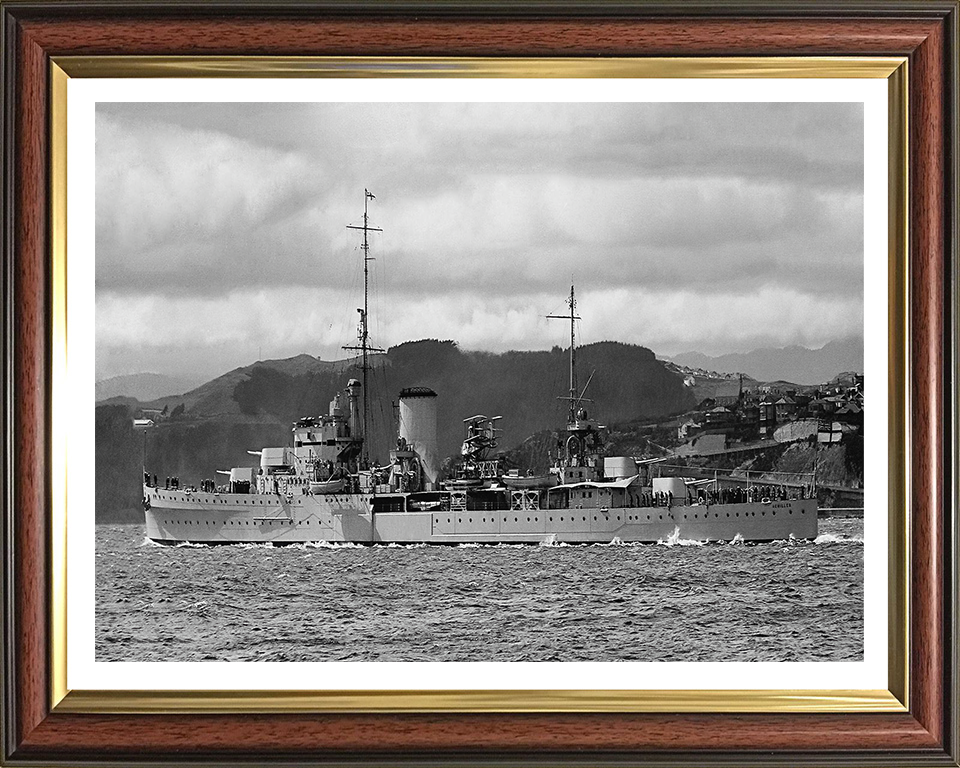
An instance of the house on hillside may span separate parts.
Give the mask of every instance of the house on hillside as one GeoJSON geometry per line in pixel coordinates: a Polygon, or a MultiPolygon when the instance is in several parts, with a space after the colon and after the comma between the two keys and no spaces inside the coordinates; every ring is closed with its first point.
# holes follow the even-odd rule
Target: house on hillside
{"type": "Polygon", "coordinates": [[[705,413],[705,429],[709,430],[726,429],[732,427],[736,420],[735,414],[730,410],[723,406],[719,405],[705,413]]]}
{"type": "Polygon", "coordinates": [[[832,401],[825,398],[818,398],[811,401],[808,405],[808,410],[810,414],[820,416],[833,413],[835,409],[835,405],[832,401]]]}
{"type": "Polygon", "coordinates": [[[696,434],[703,426],[700,419],[696,416],[687,418],[680,419],[677,430],[678,440],[684,441],[696,434]]]}
{"type": "Polygon", "coordinates": [[[766,437],[772,435],[777,422],[776,411],[776,403],[770,400],[764,400],[758,405],[759,417],[759,431],[761,436],[766,437]]]}
{"type": "Polygon", "coordinates": [[[793,418],[797,410],[797,405],[795,400],[791,397],[785,395],[775,402],[777,422],[783,422],[793,418]]]}

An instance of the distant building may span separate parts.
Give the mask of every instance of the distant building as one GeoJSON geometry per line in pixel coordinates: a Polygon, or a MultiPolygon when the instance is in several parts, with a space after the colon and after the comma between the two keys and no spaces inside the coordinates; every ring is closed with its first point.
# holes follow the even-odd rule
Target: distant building
{"type": "Polygon", "coordinates": [[[772,435],[777,422],[776,409],[776,403],[768,401],[763,401],[758,405],[759,417],[759,428],[761,436],[768,436],[772,435]]]}
{"type": "Polygon", "coordinates": [[[776,418],[777,422],[787,421],[793,417],[797,410],[796,402],[790,396],[785,396],[776,401],[776,418]]]}
{"type": "Polygon", "coordinates": [[[737,434],[740,439],[754,439],[759,435],[760,425],[760,411],[757,404],[750,402],[746,402],[736,411],[737,425],[737,434]]]}
{"type": "Polygon", "coordinates": [[[832,414],[835,409],[835,404],[831,401],[824,398],[818,398],[811,401],[807,407],[809,412],[814,415],[832,414]]]}
{"type": "Polygon", "coordinates": [[[796,393],[791,396],[797,406],[798,412],[806,408],[813,399],[814,399],[812,395],[807,393],[796,393]]]}
{"type": "MultiPolygon", "coordinates": [[[[715,395],[704,399],[695,411],[690,411],[676,423],[678,441],[688,441],[684,447],[685,455],[705,455],[705,449],[693,447],[695,437],[722,435],[729,441],[774,440],[781,442],[817,439],[823,442],[838,442],[842,435],[862,429],[863,420],[863,376],[859,374],[845,374],[835,380],[816,388],[797,389],[784,382],[763,385],[751,390],[741,389],[738,395],[715,395]],[[834,430],[833,423],[842,423],[843,430],[834,430]],[[824,426],[817,429],[818,418],[824,426]],[[839,387],[840,383],[854,385],[839,387]]],[[[711,446],[708,452],[717,452],[716,446],[711,446]]],[[[725,452],[732,450],[728,444],[725,452]]]]}
{"type": "Polygon", "coordinates": [[[834,414],[834,418],[847,424],[858,425],[862,425],[863,421],[863,410],[862,405],[855,401],[850,401],[843,404],[834,414]]]}
{"type": "Polygon", "coordinates": [[[719,405],[705,413],[705,428],[709,429],[727,427],[731,425],[735,422],[735,416],[733,412],[727,408],[719,405]]]}
{"type": "Polygon", "coordinates": [[[702,428],[702,425],[698,419],[694,418],[689,418],[687,419],[681,419],[677,430],[678,440],[686,440],[702,428]]]}

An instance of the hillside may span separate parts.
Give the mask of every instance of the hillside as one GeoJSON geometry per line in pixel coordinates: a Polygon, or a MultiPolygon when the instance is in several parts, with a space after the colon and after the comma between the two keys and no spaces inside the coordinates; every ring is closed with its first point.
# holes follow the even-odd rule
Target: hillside
{"type": "MultiPolygon", "coordinates": [[[[290,423],[302,416],[326,413],[329,402],[350,377],[360,377],[352,360],[330,363],[305,355],[286,360],[261,362],[229,372],[181,396],[164,398],[140,405],[169,410],[175,416],[147,432],[147,467],[161,479],[172,474],[191,481],[214,476],[214,470],[254,463],[246,450],[288,443],[290,423]]],[[[428,386],[438,393],[439,450],[443,456],[458,452],[463,435],[463,419],[479,413],[503,416],[502,448],[516,445],[532,434],[562,425],[567,406],[557,398],[568,390],[569,354],[557,346],[551,351],[492,353],[463,351],[452,341],[425,340],[400,344],[376,359],[377,365],[370,376],[371,454],[384,456],[396,437],[391,403],[403,387],[428,386]]],[[[602,341],[577,350],[582,385],[595,370],[587,394],[588,408],[604,423],[676,413],[693,406],[693,396],[681,379],[644,347],[602,341]]],[[[97,443],[98,520],[115,519],[139,499],[139,471],[128,472],[131,453],[138,464],[143,448],[141,437],[125,426],[136,410],[129,402],[98,406],[97,443]]]]}
{"type": "MultiPolygon", "coordinates": [[[[199,417],[237,417],[241,415],[241,411],[234,397],[234,391],[237,385],[262,371],[279,374],[285,377],[294,377],[315,375],[337,377],[343,376],[357,365],[356,360],[324,361],[305,353],[291,358],[260,361],[228,372],[182,394],[168,395],[148,400],[140,399],[139,407],[161,409],[166,406],[171,410],[182,403],[186,411],[199,417]]],[[[378,365],[380,356],[371,357],[372,365],[378,365]]]]}
{"type": "Polygon", "coordinates": [[[780,348],[765,348],[746,353],[736,353],[712,357],[696,352],[689,352],[673,356],[669,359],[681,366],[725,373],[744,373],[757,380],[764,381],[783,379],[804,384],[818,384],[829,381],[841,372],[850,371],[863,372],[863,337],[853,337],[831,342],[818,349],[795,346],[780,348]]]}
{"type": "MultiPolygon", "coordinates": [[[[462,420],[477,413],[504,416],[504,444],[515,444],[534,432],[562,423],[566,406],[556,398],[568,390],[569,353],[557,347],[550,351],[491,353],[460,350],[452,341],[426,340],[401,344],[374,358],[376,365],[369,378],[370,417],[376,430],[371,438],[384,449],[392,442],[394,431],[391,403],[403,387],[426,386],[438,392],[439,447],[444,454],[456,451],[462,438],[462,420]]],[[[326,413],[330,401],[350,377],[360,377],[355,360],[326,363],[304,354],[287,360],[259,362],[230,372],[180,396],[163,398],[140,406],[173,410],[182,404],[184,422],[221,419],[233,422],[261,422],[288,425],[301,416],[326,413]]],[[[690,406],[693,399],[678,377],[644,347],[602,341],[577,350],[582,383],[596,370],[586,396],[597,403],[597,418],[610,421],[675,412],[690,406]]]]}

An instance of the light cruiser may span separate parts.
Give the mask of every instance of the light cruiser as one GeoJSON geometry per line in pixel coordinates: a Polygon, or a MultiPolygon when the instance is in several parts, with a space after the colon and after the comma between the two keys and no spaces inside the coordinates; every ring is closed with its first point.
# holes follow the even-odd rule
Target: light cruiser
{"type": "Polygon", "coordinates": [[[467,543],[653,542],[670,539],[763,541],[793,538],[814,538],[817,534],[817,506],[814,498],[787,498],[780,488],[716,489],[709,483],[676,477],[651,477],[656,460],[601,456],[600,430],[580,402],[561,437],[555,463],[548,475],[531,478],[504,471],[499,461],[487,458],[487,451],[495,445],[495,420],[480,416],[468,418],[461,463],[452,479],[440,481],[436,429],[436,393],[426,388],[404,389],[399,399],[399,438],[388,465],[364,468],[357,458],[362,452],[359,381],[353,379],[332,403],[327,416],[302,419],[293,428],[293,446],[259,450],[259,467],[230,469],[228,484],[217,488],[211,480],[202,482],[199,489],[170,488],[149,482],[143,486],[148,538],[164,543],[289,543],[319,542],[460,544],[467,543]]]}
{"type": "MultiPolygon", "coordinates": [[[[232,468],[224,485],[205,479],[197,487],[181,488],[176,478],[161,485],[144,474],[143,500],[148,538],[161,543],[261,543],[286,544],[319,542],[451,544],[653,542],[674,539],[763,541],[817,537],[817,501],[804,490],[791,499],[782,488],[761,486],[744,489],[716,487],[715,483],[654,475],[656,460],[603,456],[602,427],[589,418],[576,378],[575,295],[572,287],[568,303],[571,333],[568,424],[560,435],[550,473],[536,477],[504,471],[501,461],[490,457],[497,440],[496,417],[474,416],[464,420],[466,433],[459,462],[451,478],[441,478],[437,441],[437,393],[422,387],[403,389],[399,396],[398,440],[388,462],[380,466],[370,463],[365,448],[368,353],[377,350],[368,344],[365,270],[365,305],[361,312],[358,344],[363,382],[352,378],[331,403],[327,415],[301,419],[292,428],[292,445],[250,452],[259,457],[259,466],[232,468]]],[[[367,202],[373,196],[365,192],[363,253],[369,260],[367,202]]]]}
{"type": "MultiPolygon", "coordinates": [[[[352,542],[357,543],[457,543],[650,542],[671,539],[758,541],[816,537],[817,509],[814,498],[783,498],[778,489],[712,490],[678,477],[649,477],[653,462],[640,463],[626,456],[597,460],[597,455],[561,454],[554,474],[542,479],[499,474],[496,461],[482,461],[474,478],[468,470],[446,483],[437,483],[435,394],[429,389],[405,389],[400,396],[400,438],[389,466],[351,472],[346,468],[360,441],[351,437],[351,419],[343,414],[339,396],[327,417],[301,420],[293,429],[294,446],[260,451],[260,468],[233,468],[228,486],[218,490],[205,483],[202,490],[144,486],[147,536],[157,542],[244,543],[352,542]]],[[[567,436],[580,438],[595,425],[581,419],[569,425],[567,436]]],[[[345,394],[351,406],[357,399],[358,382],[352,380],[345,394]]]]}

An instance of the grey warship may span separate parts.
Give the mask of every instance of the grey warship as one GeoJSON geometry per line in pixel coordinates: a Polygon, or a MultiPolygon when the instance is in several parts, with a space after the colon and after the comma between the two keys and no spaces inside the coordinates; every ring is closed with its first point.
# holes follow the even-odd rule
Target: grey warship
{"type": "Polygon", "coordinates": [[[478,415],[465,418],[461,456],[450,476],[443,477],[437,445],[437,393],[425,387],[410,387],[399,392],[397,443],[384,464],[371,463],[366,445],[369,353],[382,351],[370,345],[367,327],[367,263],[370,259],[368,203],[374,196],[365,189],[363,227],[350,227],[363,231],[364,306],[361,310],[357,344],[346,348],[358,352],[361,379],[350,379],[324,415],[303,417],[292,426],[292,445],[257,449],[258,466],[224,469],[225,483],[204,480],[196,487],[183,487],[175,480],[160,487],[144,469],[143,498],[147,538],[159,543],[234,544],[562,544],[694,541],[763,541],[816,538],[818,531],[816,494],[758,485],[748,489],[723,489],[699,479],[655,476],[658,459],[604,455],[603,427],[588,414],[585,390],[578,387],[576,360],[576,295],[572,285],[567,302],[569,314],[550,316],[570,322],[570,377],[567,424],[559,433],[549,473],[537,477],[506,470],[493,451],[497,443],[497,418],[478,415]]]}

